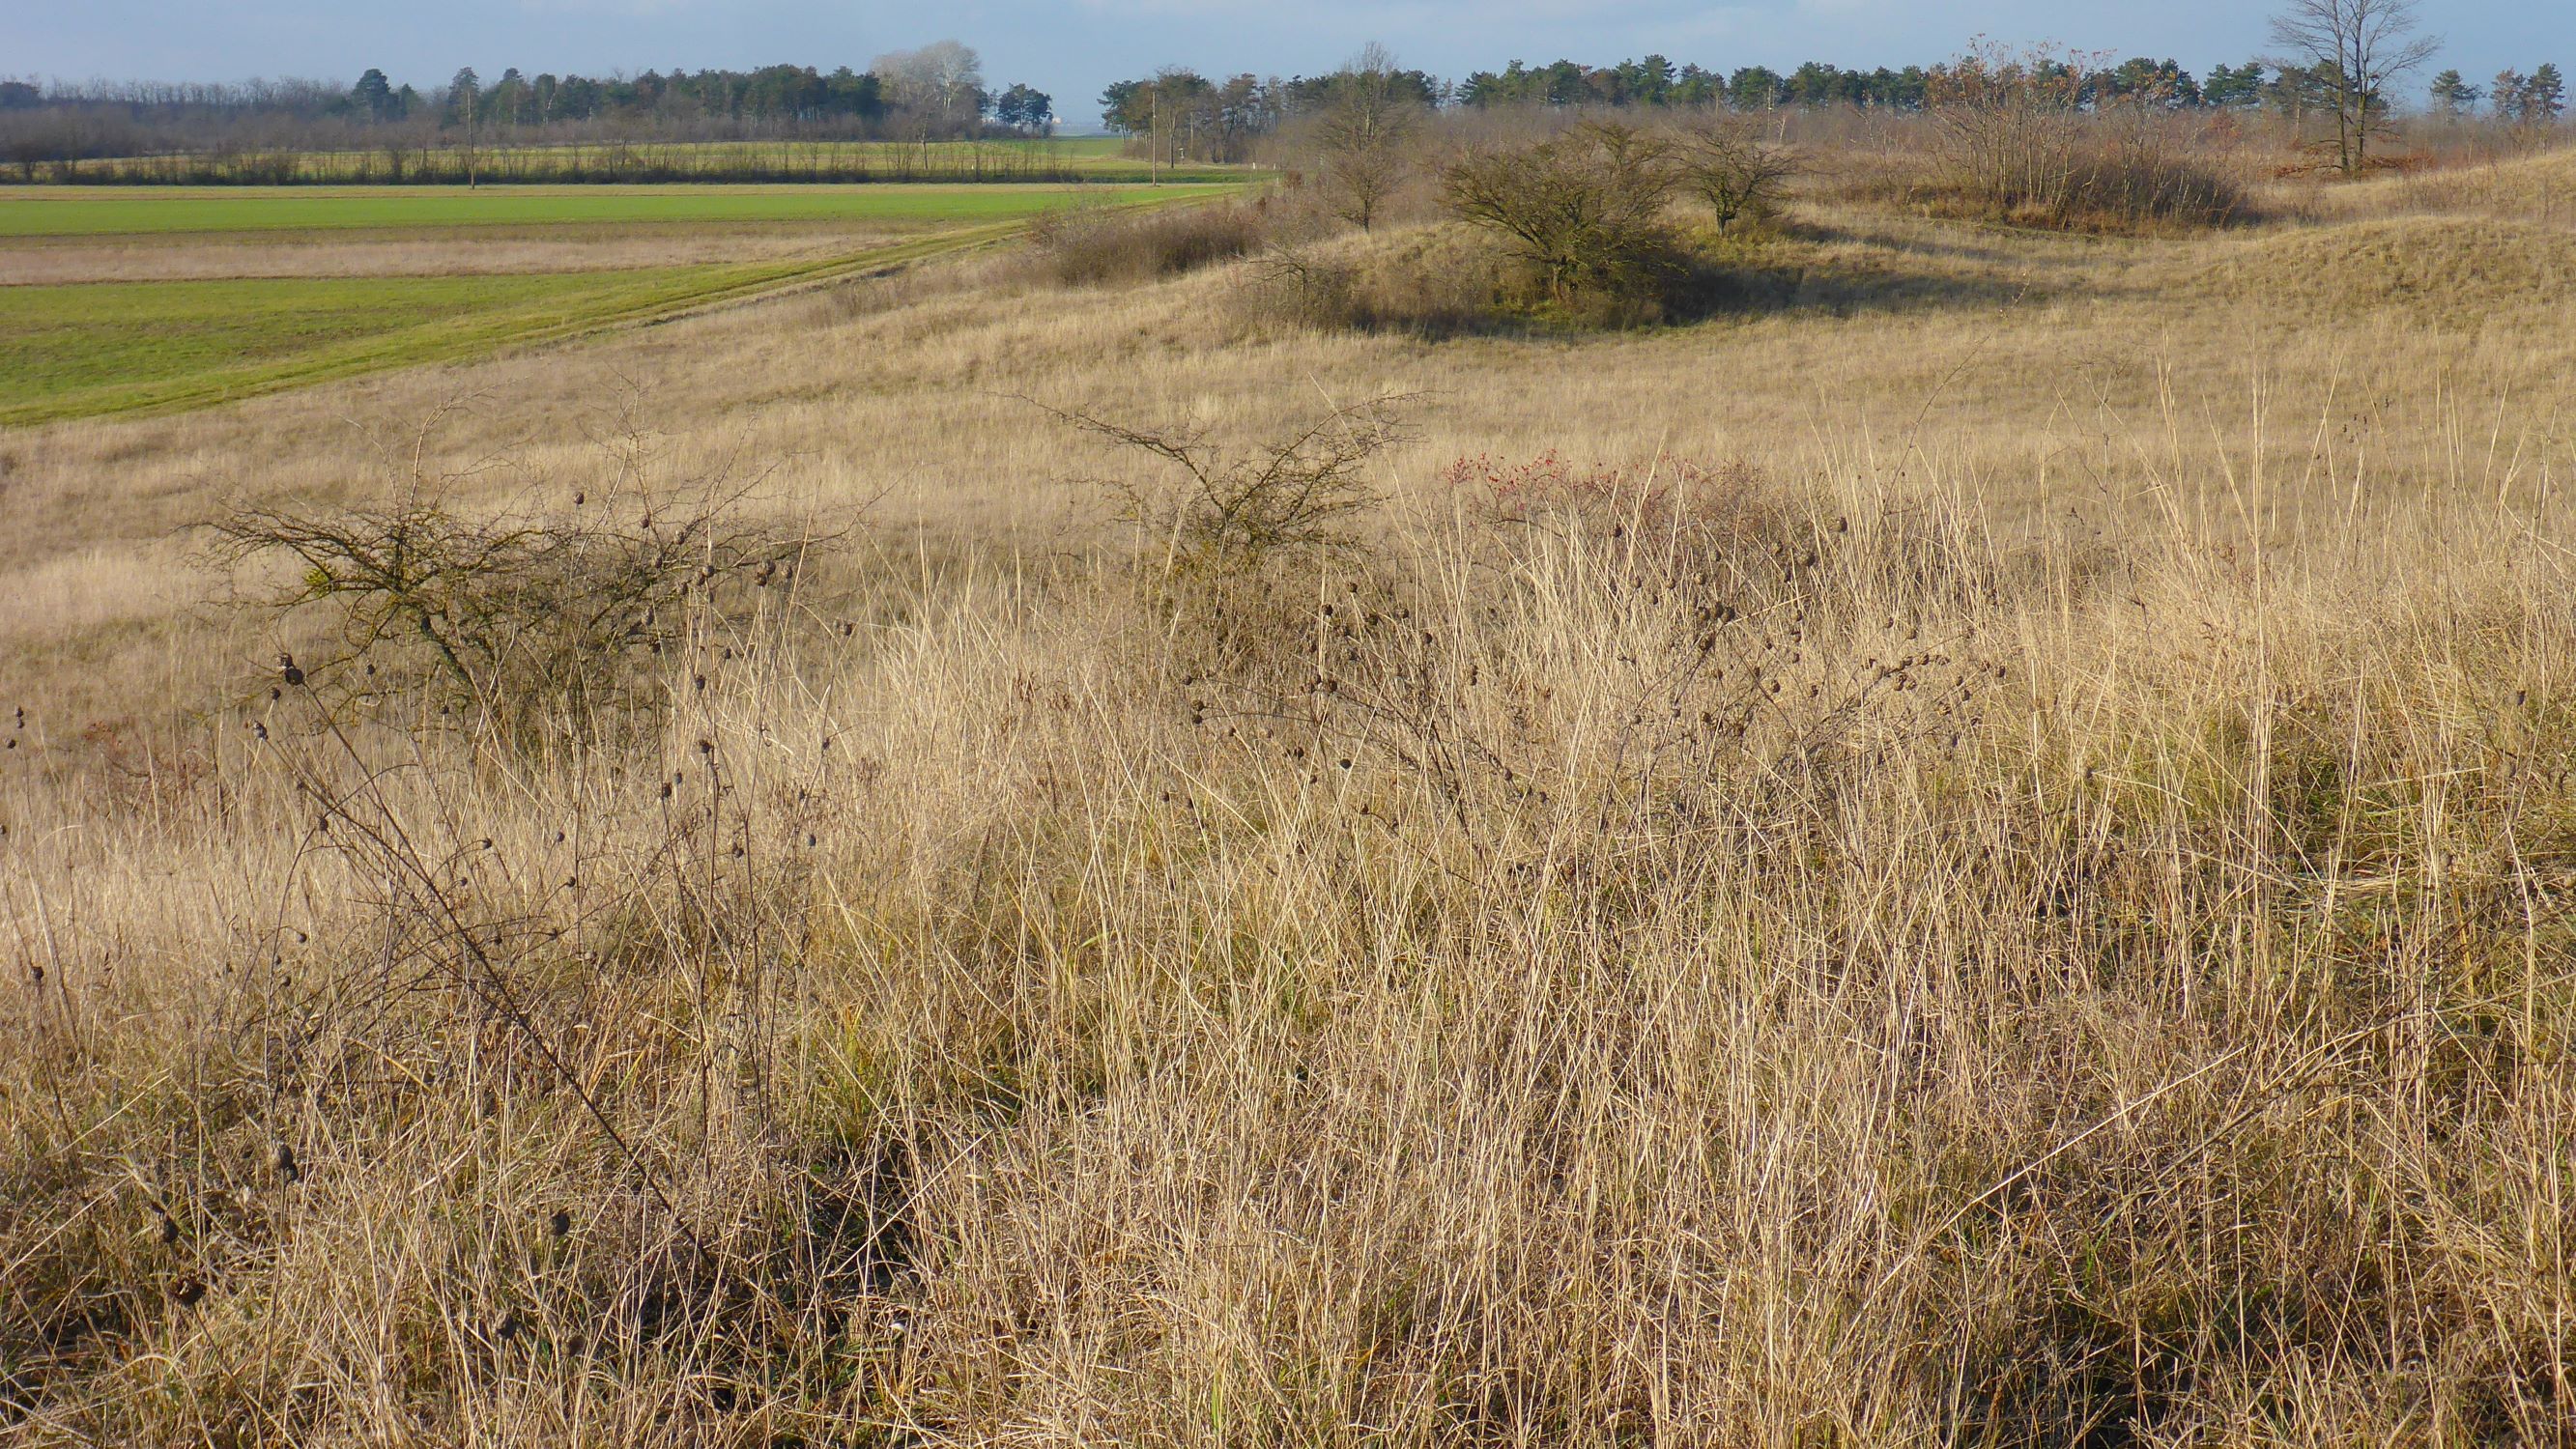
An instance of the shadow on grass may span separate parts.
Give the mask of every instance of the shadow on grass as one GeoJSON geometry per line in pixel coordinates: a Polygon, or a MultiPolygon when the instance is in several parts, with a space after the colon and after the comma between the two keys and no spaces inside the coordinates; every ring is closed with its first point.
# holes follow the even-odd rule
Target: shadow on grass
{"type": "Polygon", "coordinates": [[[2070,284],[2033,265],[2027,251],[1952,237],[1915,237],[1802,225],[1770,235],[1715,239],[1693,256],[1687,286],[1668,303],[1669,321],[1694,321],[1799,313],[1838,317],[2007,306],[2059,295],[2070,284]]]}

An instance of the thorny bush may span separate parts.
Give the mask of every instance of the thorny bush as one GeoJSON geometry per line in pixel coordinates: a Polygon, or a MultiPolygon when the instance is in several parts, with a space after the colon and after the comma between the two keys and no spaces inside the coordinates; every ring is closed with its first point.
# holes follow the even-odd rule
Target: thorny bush
{"type": "Polygon", "coordinates": [[[521,744],[543,737],[599,742],[649,729],[665,712],[673,651],[699,636],[740,630],[762,613],[762,591],[791,586],[812,553],[833,540],[755,521],[748,507],[758,480],[737,481],[726,470],[694,483],[656,484],[642,454],[629,450],[608,480],[588,488],[537,485],[498,509],[469,508],[452,496],[458,481],[414,471],[381,501],[334,507],[238,506],[212,522],[217,561],[237,567],[283,555],[295,572],[264,604],[281,616],[321,615],[333,640],[331,656],[288,665],[339,713],[411,701],[474,732],[521,744]]]}
{"type": "Polygon", "coordinates": [[[1355,541],[1350,526],[1380,499],[1364,465],[1405,436],[1402,410],[1410,396],[1391,395],[1333,409],[1295,433],[1236,452],[1217,444],[1206,426],[1147,427],[1120,423],[1085,413],[1045,409],[1061,422],[1169,465],[1159,479],[1142,482],[1122,476],[1097,483],[1115,502],[1120,521],[1149,530],[1172,574],[1239,573],[1280,557],[1348,549],[1355,541]]]}

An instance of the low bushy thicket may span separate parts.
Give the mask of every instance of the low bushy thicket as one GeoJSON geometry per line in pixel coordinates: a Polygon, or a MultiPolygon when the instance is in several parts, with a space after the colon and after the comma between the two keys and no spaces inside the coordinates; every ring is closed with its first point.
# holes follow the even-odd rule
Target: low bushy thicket
{"type": "Polygon", "coordinates": [[[1242,314],[1254,326],[1282,326],[1442,338],[1496,329],[1506,322],[1514,286],[1502,258],[1460,228],[1417,227],[1357,246],[1327,242],[1278,244],[1252,262],[1239,297],[1242,314]]]}
{"type": "Polygon", "coordinates": [[[1917,179],[1917,197],[1936,208],[2013,223],[2073,230],[2125,230],[2222,225],[2241,216],[2247,203],[2242,188],[2195,143],[2223,129],[2224,123],[2197,123],[2163,111],[2156,93],[2131,95],[2089,110],[2083,87],[2087,66],[2043,52],[2013,53],[1982,46],[1942,72],[1927,106],[1938,165],[1917,179]]]}
{"type": "Polygon", "coordinates": [[[1060,284],[1082,286],[1141,281],[1178,275],[1254,253],[1273,233],[1279,220],[1262,204],[1223,203],[1145,210],[1071,210],[1048,213],[1029,227],[1041,273],[1060,284]]]}

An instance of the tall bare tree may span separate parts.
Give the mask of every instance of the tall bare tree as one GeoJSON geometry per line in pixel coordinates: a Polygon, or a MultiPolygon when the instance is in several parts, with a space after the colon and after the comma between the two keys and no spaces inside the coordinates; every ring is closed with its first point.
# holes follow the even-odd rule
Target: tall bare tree
{"type": "Polygon", "coordinates": [[[897,52],[878,57],[871,65],[888,99],[896,105],[924,112],[935,112],[944,121],[954,121],[963,109],[971,120],[982,95],[983,77],[977,52],[955,40],[941,40],[916,50],[897,52]]]}
{"type": "Polygon", "coordinates": [[[1336,211],[1344,219],[1367,231],[1391,194],[1401,185],[1410,166],[1408,147],[1421,119],[1419,102],[1399,86],[1396,61],[1385,48],[1372,42],[1360,51],[1334,80],[1331,98],[1314,131],[1320,173],[1333,194],[1336,211]]]}
{"type": "Polygon", "coordinates": [[[2385,100],[2395,81],[2424,64],[2440,47],[2439,37],[2417,35],[2417,0],[2291,0],[2271,23],[2272,42],[2287,52],[2278,65],[2306,67],[2335,114],[2334,157],[2338,170],[2350,177],[2367,169],[2372,138],[2384,125],[2385,100]]]}

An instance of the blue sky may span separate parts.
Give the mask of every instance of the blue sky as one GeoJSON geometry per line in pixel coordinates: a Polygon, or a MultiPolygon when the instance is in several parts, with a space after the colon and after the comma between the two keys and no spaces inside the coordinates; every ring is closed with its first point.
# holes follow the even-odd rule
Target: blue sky
{"type": "MultiPolygon", "coordinates": [[[[1060,115],[1078,125],[1094,120],[1103,84],[1166,64],[1289,75],[1329,69],[1366,40],[1385,42],[1406,62],[1450,77],[1515,59],[1608,61],[1653,52],[1723,70],[1756,63],[1783,68],[1810,57],[1858,67],[1938,60],[1975,35],[2175,58],[2195,71],[2263,51],[2266,0],[1747,0],[1715,5],[1661,0],[1161,0],[767,0],[329,0],[7,0],[0,4],[0,75],[220,80],[277,75],[348,79],[372,64],[401,80],[439,82],[459,67],[597,72],[780,62],[864,66],[876,54],[953,36],[980,50],[991,82],[1026,81],[1055,95],[1060,115]]],[[[2439,60],[2477,79],[2551,59],[2576,72],[2576,0],[2423,0],[2424,26],[2449,42],[2439,60]]]]}

